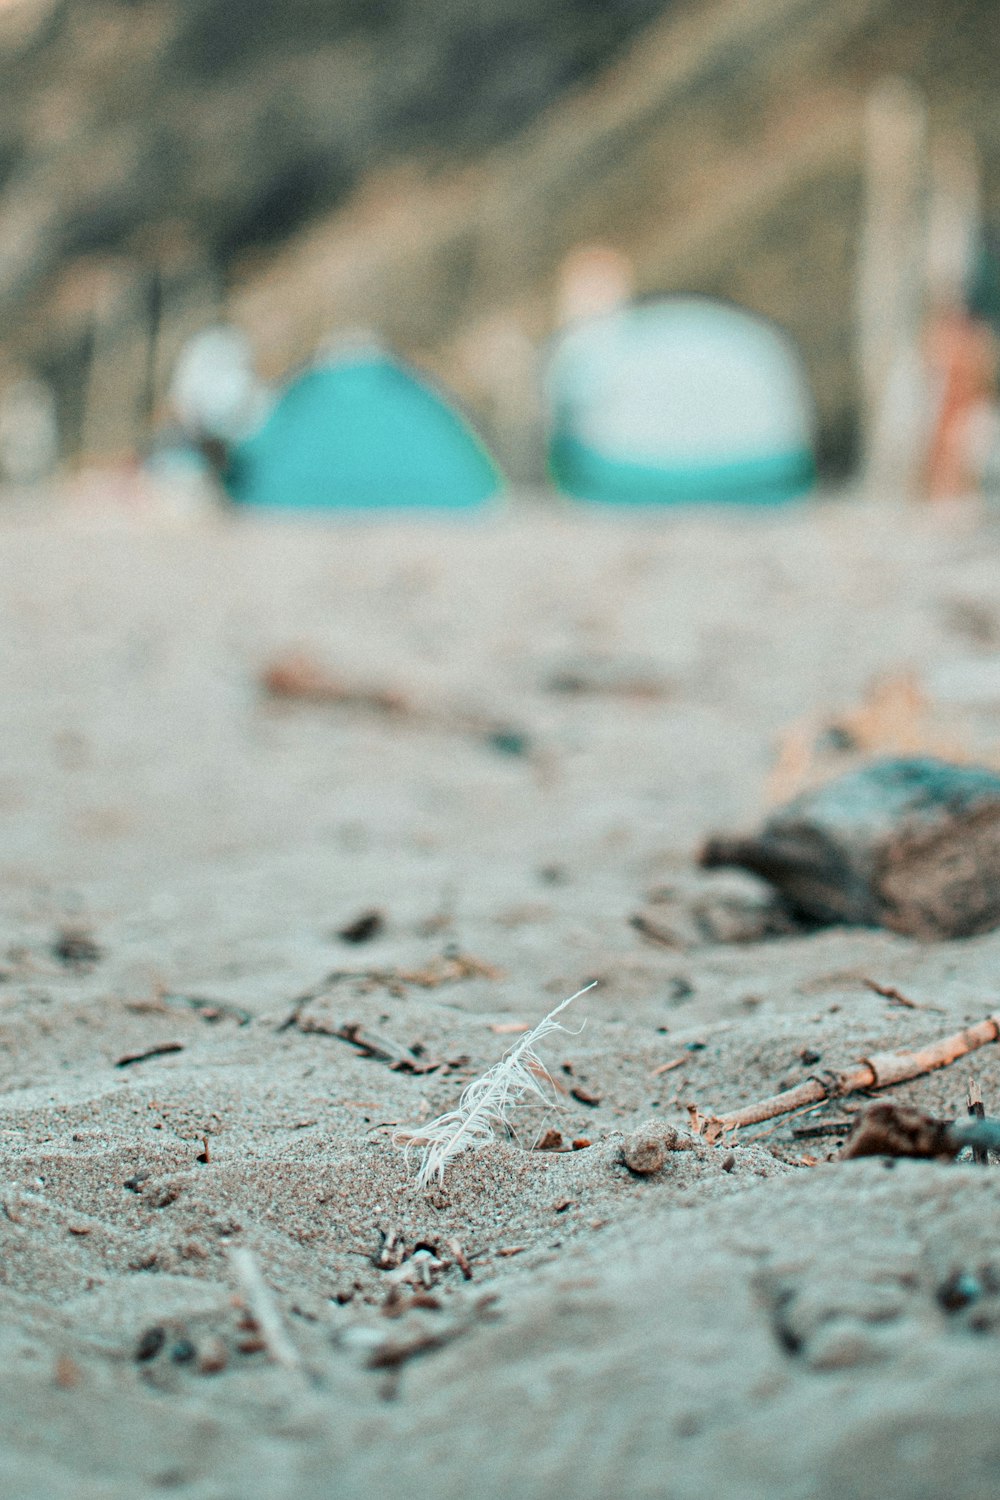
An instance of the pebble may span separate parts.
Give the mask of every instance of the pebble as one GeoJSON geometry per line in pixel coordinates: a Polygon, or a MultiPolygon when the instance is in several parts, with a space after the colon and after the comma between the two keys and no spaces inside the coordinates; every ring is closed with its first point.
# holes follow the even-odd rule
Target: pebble
{"type": "Polygon", "coordinates": [[[692,1135],[660,1121],[650,1120],[641,1125],[626,1138],[622,1147],[622,1158],[628,1169],[639,1175],[651,1175],[661,1170],[670,1152],[693,1149],[697,1142],[692,1135]]]}

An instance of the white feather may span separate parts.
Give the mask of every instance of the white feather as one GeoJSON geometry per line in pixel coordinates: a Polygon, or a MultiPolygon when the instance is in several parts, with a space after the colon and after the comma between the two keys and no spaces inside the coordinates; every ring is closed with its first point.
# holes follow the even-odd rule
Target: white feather
{"type": "Polygon", "coordinates": [[[417,1186],[426,1189],[435,1179],[440,1183],[451,1160],[465,1150],[478,1148],[495,1138],[498,1129],[513,1133],[510,1112],[535,1097],[550,1107],[558,1101],[547,1093],[540,1081],[550,1077],[533,1049],[553,1032],[570,1030],[555,1019],[570,1003],[595,986],[595,981],[562,1002],[513,1046],[484,1074],[466,1086],[456,1108],[440,1116],[426,1126],[412,1131],[399,1131],[394,1138],[409,1151],[415,1147],[422,1148],[417,1186]]]}

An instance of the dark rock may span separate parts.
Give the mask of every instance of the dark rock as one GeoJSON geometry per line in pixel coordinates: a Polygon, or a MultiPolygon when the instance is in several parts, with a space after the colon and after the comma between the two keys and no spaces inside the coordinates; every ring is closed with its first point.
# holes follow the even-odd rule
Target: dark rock
{"type": "Polygon", "coordinates": [[[82,972],[90,971],[103,957],[103,950],[86,929],[75,926],[67,926],[60,930],[52,946],[53,955],[66,967],[82,972]]]}
{"type": "Polygon", "coordinates": [[[381,934],[385,926],[385,917],[381,910],[373,908],[365,911],[339,930],[337,935],[342,942],[357,945],[372,940],[381,934]]]}
{"type": "Polygon", "coordinates": [[[938,1287],[936,1295],[940,1305],[946,1312],[955,1312],[963,1309],[978,1300],[983,1294],[983,1286],[977,1277],[967,1272],[955,1271],[938,1287]]]}
{"type": "Polygon", "coordinates": [[[950,1135],[947,1123],[936,1119],[915,1107],[886,1100],[879,1100],[865,1108],[856,1119],[850,1136],[840,1154],[842,1160],[849,1160],[869,1156],[905,1157],[928,1160],[951,1161],[957,1153],[957,1144],[950,1135]]]}
{"type": "Polygon", "coordinates": [[[140,1336],[135,1352],[135,1359],[139,1362],[146,1362],[156,1357],[162,1350],[166,1342],[166,1331],[161,1325],[155,1325],[146,1329],[140,1336]]]}
{"type": "Polygon", "coordinates": [[[795,914],[817,922],[879,926],[927,940],[965,937],[1000,926],[1000,777],[988,769],[954,765],[928,758],[882,760],[799,797],[774,814],[755,836],[710,838],[699,855],[704,868],[735,866],[751,871],[774,886],[795,914]]]}

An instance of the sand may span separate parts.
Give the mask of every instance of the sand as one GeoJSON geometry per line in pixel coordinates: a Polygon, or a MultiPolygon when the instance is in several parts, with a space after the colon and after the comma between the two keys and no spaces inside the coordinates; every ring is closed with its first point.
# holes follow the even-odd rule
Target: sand
{"type": "MultiPolygon", "coordinates": [[[[1000,536],[964,509],[937,516],[839,503],[788,514],[614,517],[525,508],[479,522],[336,525],[227,519],[179,527],[96,512],[10,513],[0,546],[0,806],[0,1493],[12,1500],[123,1500],[168,1493],[195,1500],[408,1496],[818,1500],[994,1497],[1000,1487],[994,1396],[1000,1368],[1000,1189],[995,1165],[836,1160],[856,1098],[669,1155],[660,1173],[638,1177],[622,1163],[623,1139],[643,1122],[735,1107],[880,1048],[918,1046],[1000,1007],[1000,935],[931,946],[872,930],[767,933],[774,912],[750,877],[699,874],[692,857],[706,833],[756,823],[777,788],[857,762],[821,725],[915,674],[874,737],[996,761],[1000,748],[1000,536]],[[456,1160],[438,1190],[421,1194],[393,1131],[433,1118],[559,1000],[594,979],[542,1052],[558,1088],[558,1110],[524,1114],[520,1135],[456,1160]],[[297,648],[363,694],[395,693],[400,706],[274,701],[259,686],[265,665],[297,648]],[[382,929],[358,944],[337,934],[374,909],[382,929]],[[545,1127],[578,1150],[528,1150],[545,1127]],[[897,987],[913,1006],[875,993],[864,980],[897,987]]],[[[891,1093],[944,1116],[963,1114],[970,1075],[1000,1114],[1000,1048],[994,1047],[891,1093]]]]}

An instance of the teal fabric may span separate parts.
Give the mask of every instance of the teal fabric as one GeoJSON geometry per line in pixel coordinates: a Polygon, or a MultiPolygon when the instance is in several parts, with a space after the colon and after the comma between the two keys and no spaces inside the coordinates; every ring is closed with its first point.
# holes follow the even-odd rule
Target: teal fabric
{"type": "Polygon", "coordinates": [[[567,435],[556,435],[550,450],[550,471],[557,486],[574,498],[616,504],[726,503],[779,504],[801,497],[815,485],[815,467],[812,454],[808,449],[717,465],[661,468],[608,458],[567,435]]]}
{"type": "Polygon", "coordinates": [[[570,325],[554,340],[546,372],[550,468],[557,486],[575,497],[621,505],[686,503],[775,504],[802,494],[814,483],[813,441],[814,411],[804,370],[792,341],[775,325],[735,305],[696,295],[677,295],[623,305],[597,317],[570,325]]]}
{"type": "Polygon", "coordinates": [[[501,490],[501,476],[489,455],[460,417],[421,380],[384,357],[370,355],[328,365],[304,373],[285,390],[262,427],[233,450],[225,483],[233,499],[239,504],[283,509],[468,508],[481,505],[501,490]]]}

